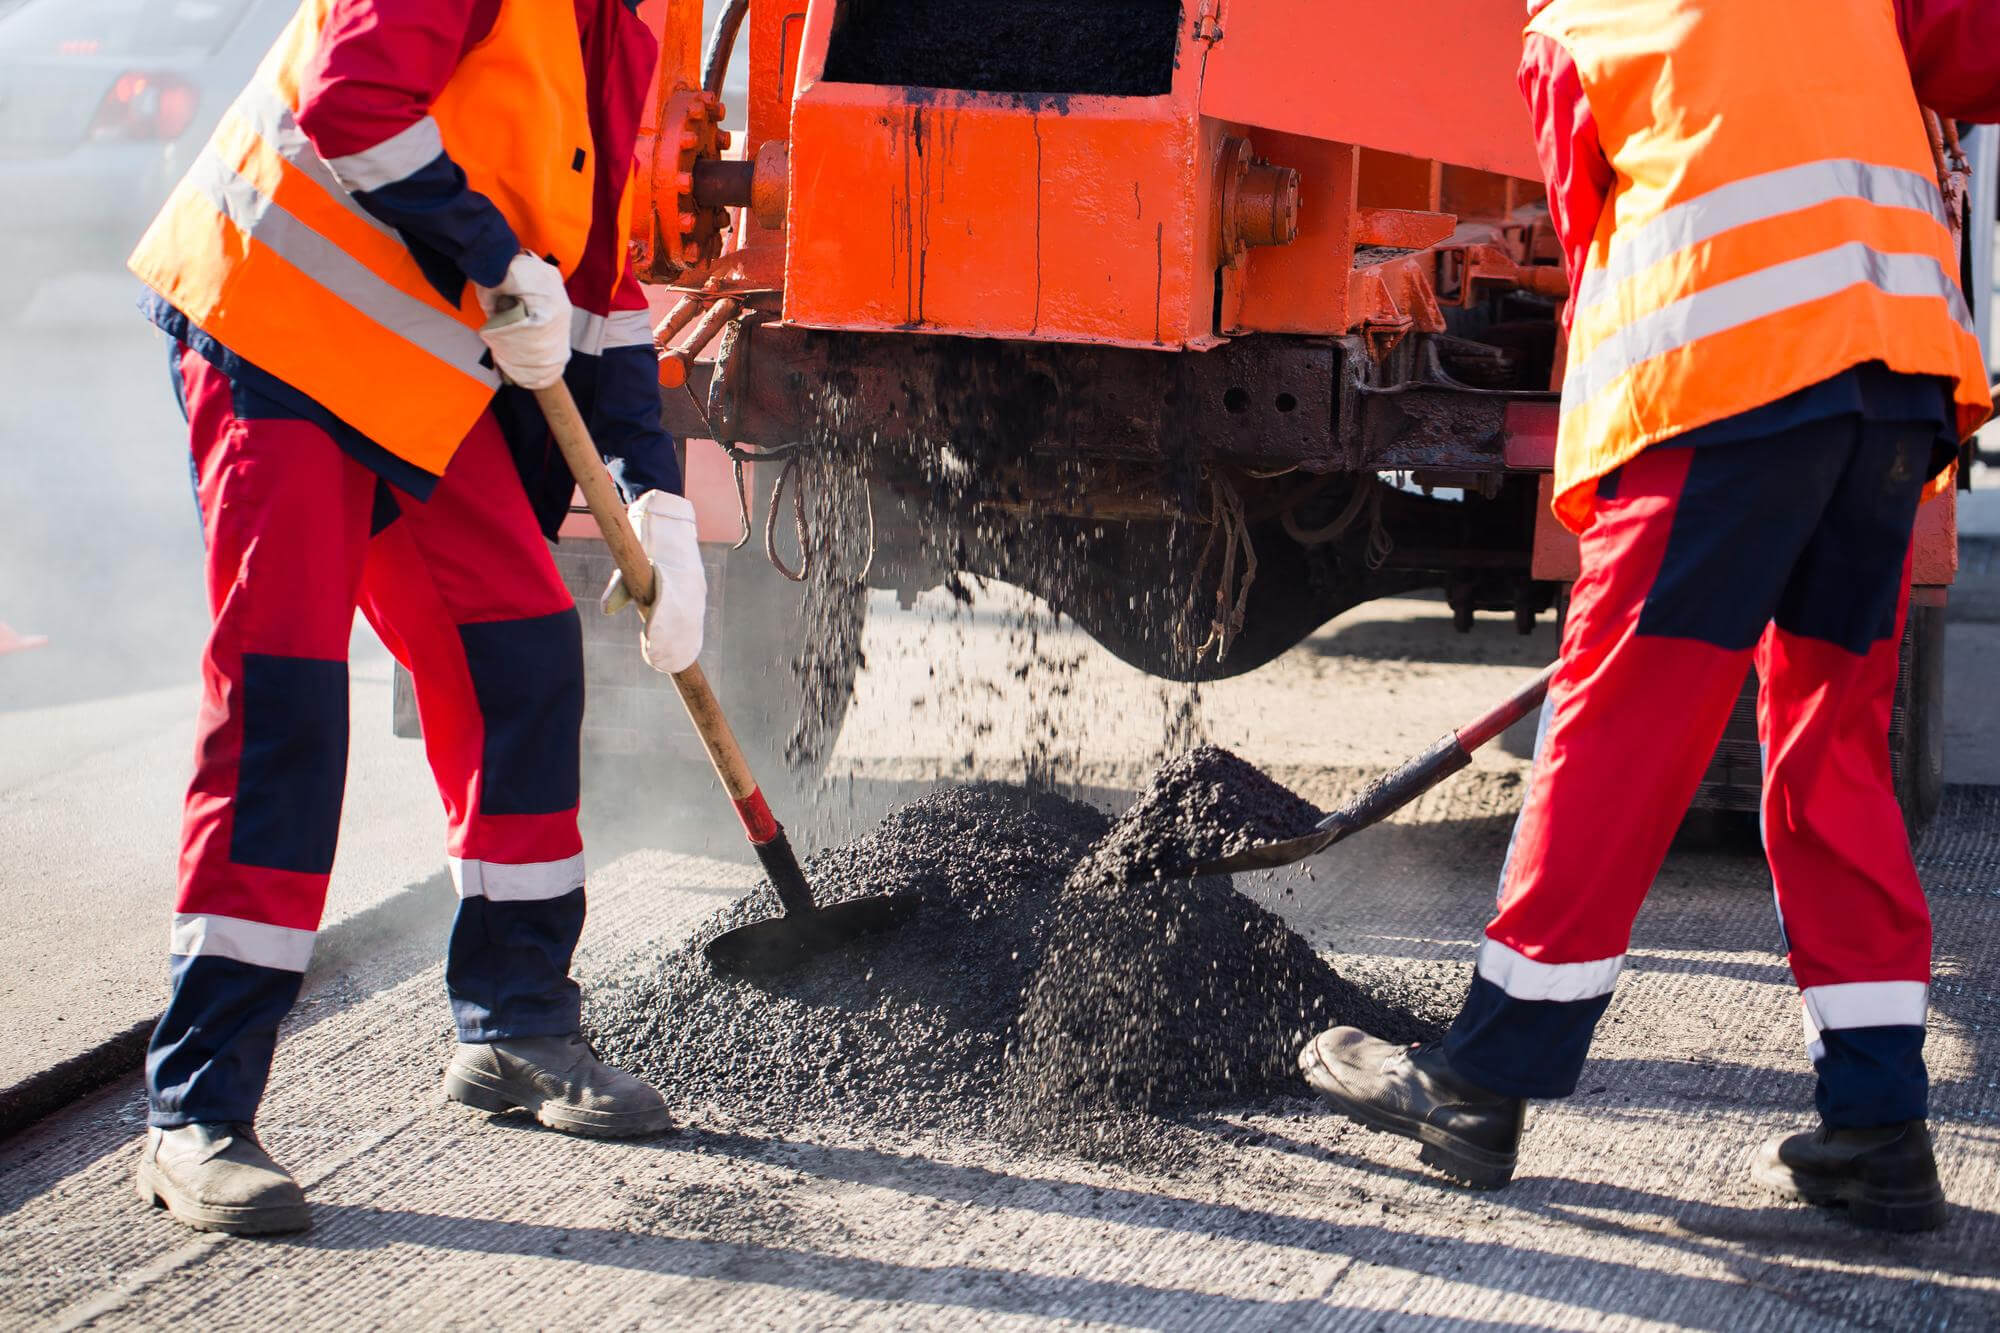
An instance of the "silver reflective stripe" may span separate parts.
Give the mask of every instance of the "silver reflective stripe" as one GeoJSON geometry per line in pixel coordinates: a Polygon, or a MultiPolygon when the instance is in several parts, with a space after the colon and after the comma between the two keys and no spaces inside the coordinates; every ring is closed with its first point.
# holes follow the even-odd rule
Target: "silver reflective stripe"
{"type": "Polygon", "coordinates": [[[1948,229],[1941,193],[1933,176],[1899,168],[1880,166],[1849,159],[1829,159],[1777,170],[1736,181],[1671,207],[1646,222],[1615,231],[1604,267],[1585,271],[1575,302],[1579,314],[1604,299],[1612,287],[1686,248],[1744,225],[1845,198],[1921,212],[1948,229]]]}
{"type": "Polygon", "coordinates": [[[572,309],[571,345],[574,352],[590,355],[596,355],[604,344],[605,330],[607,321],[605,316],[595,315],[581,309],[572,309]]]}
{"type": "Polygon", "coordinates": [[[607,349],[634,346],[652,347],[653,343],[650,312],[646,310],[629,310],[614,313],[608,317],[604,335],[603,347],[607,349]]]}
{"type": "Polygon", "coordinates": [[[1510,997],[1518,1000],[1571,1002],[1596,998],[1611,993],[1625,963],[1624,955],[1584,962],[1553,964],[1536,961],[1491,938],[1483,939],[1477,958],[1477,975],[1497,986],[1510,997]]]}
{"type": "Polygon", "coordinates": [[[275,203],[213,153],[205,153],[188,172],[187,184],[203,192],[223,214],[330,292],[378,324],[470,377],[497,389],[499,374],[480,363],[486,349],[477,331],[386,282],[359,261],[275,203]]]}
{"type": "Polygon", "coordinates": [[[1886,981],[1831,984],[1805,988],[1801,993],[1804,1024],[1809,1045],[1818,1041],[1821,1033],[1832,1030],[1889,1026],[1924,1026],[1927,1017],[1928,983],[1915,981],[1886,981]]]}
{"type": "Polygon", "coordinates": [[[606,316],[575,309],[572,315],[571,345],[574,351],[591,356],[610,349],[631,346],[653,346],[649,311],[642,310],[620,311],[606,316]]]}
{"type": "Polygon", "coordinates": [[[444,152],[440,129],[433,117],[427,116],[373,147],[357,153],[327,160],[334,177],[350,190],[359,191],[378,189],[405,179],[429,164],[444,152]]]}
{"type": "Polygon", "coordinates": [[[1892,296],[1935,297],[1945,300],[1955,321],[1970,332],[1971,317],[1956,281],[1929,255],[1881,252],[1857,241],[1787,261],[1694,293],[1638,317],[1601,340],[1566,378],[1562,400],[1566,409],[1587,404],[1623,374],[1642,363],[1705,338],[1862,284],[1892,296]]]}
{"type": "Polygon", "coordinates": [[[319,155],[298,125],[292,111],[276,92],[254,82],[240,93],[233,108],[249,127],[277,153],[302,172],[353,216],[384,235],[400,239],[393,230],[362,208],[319,155]]]}
{"type": "Polygon", "coordinates": [[[493,901],[534,901],[558,898],[584,886],[585,878],[585,860],[582,853],[571,857],[549,862],[517,864],[494,863],[472,859],[450,858],[450,869],[459,898],[484,897],[493,901]]]}
{"type": "Polygon", "coordinates": [[[277,926],[224,916],[197,914],[178,914],[173,918],[169,952],[179,956],[217,956],[268,968],[301,973],[307,969],[313,951],[314,931],[277,926]]]}

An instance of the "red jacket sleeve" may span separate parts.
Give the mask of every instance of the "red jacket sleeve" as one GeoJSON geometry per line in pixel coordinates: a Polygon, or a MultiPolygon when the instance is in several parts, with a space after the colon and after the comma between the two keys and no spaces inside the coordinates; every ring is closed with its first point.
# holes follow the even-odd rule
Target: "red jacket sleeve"
{"type": "Polygon", "coordinates": [[[2000,4],[1992,0],[1896,0],[1898,23],[1916,94],[1921,103],[1952,119],[2000,124],[2000,4]]]}
{"type": "Polygon", "coordinates": [[[497,15],[499,0],[332,0],[320,41],[302,75],[298,125],[342,185],[373,215],[402,234],[421,264],[448,298],[463,277],[485,286],[497,285],[520,246],[510,226],[492,202],[469,187],[462,171],[446,152],[429,107],[456,71],[466,51],[487,35],[497,15]]]}
{"type": "MultiPolygon", "coordinates": [[[[1597,129],[1573,59],[1562,45],[1540,32],[1531,32],[1526,36],[1518,80],[1531,114],[1537,151],[1547,189],[1552,221],[1563,251],[1573,288],[1580,276],[1615,177],[1598,137],[1597,129]]],[[[1567,330],[1571,311],[1567,305],[1562,319],[1567,330]]]]}

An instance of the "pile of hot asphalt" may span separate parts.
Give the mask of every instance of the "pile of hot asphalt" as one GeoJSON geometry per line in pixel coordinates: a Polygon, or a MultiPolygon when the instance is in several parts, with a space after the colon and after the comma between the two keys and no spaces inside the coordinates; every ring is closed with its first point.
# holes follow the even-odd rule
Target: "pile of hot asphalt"
{"type": "Polygon", "coordinates": [[[1109,1122],[1180,1115],[1302,1092],[1294,1062],[1299,1043],[1320,1027],[1351,1022],[1394,1041],[1434,1035],[1420,1018],[1347,982],[1279,919],[1233,889],[1227,877],[1186,878],[1190,866],[1252,843],[1308,832],[1320,812],[1233,755],[1204,746],[1163,765],[1134,806],[1115,822],[1086,804],[994,785],[944,788],[897,810],[862,838],[812,856],[805,869],[823,901],[905,890],[922,895],[921,911],[897,932],[857,943],[776,980],[753,982],[716,976],[701,950],[719,932],[780,912],[767,886],[717,914],[670,954],[637,954],[591,990],[586,1019],[601,1055],[654,1081],[683,1115],[777,1128],[827,1121],[896,1130],[955,1129],[1051,1141],[1101,1138],[1109,1122]]]}

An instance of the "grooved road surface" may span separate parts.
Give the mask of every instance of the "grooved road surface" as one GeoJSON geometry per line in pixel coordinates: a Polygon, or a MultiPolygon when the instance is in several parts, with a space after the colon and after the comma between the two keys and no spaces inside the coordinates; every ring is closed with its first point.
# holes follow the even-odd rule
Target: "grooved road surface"
{"type": "MultiPolygon", "coordinates": [[[[645,1144],[581,1142],[443,1104],[436,1087],[450,1032],[428,940],[388,945],[364,964],[316,977],[283,1047],[263,1124],[267,1144],[308,1183],[318,1214],[309,1237],[264,1242],[196,1237],[150,1214],[129,1192],[141,1106],[127,1082],[0,1147],[0,1325],[35,1327],[529,1328],[1026,1326],[1055,1320],[1167,1328],[1450,1326],[1773,1328],[1990,1327],[2000,1303],[2000,1002],[1993,971],[2000,794],[1957,788],[1921,850],[1938,922],[1938,980],[1930,1049],[1950,1227],[1935,1237],[1881,1237],[1764,1196],[1743,1175],[1755,1142],[1798,1123],[1810,1093],[1793,992],[1776,955],[1761,872],[1740,857],[1682,852],[1661,877],[1578,1099],[1535,1108],[1516,1185],[1485,1195],[1442,1184],[1415,1166],[1413,1147],[1350,1127],[1301,1102],[1200,1122],[1194,1164],[1169,1172],[1101,1165],[970,1141],[888,1140],[811,1127],[747,1128],[695,1110],[678,1133],[645,1144]]],[[[1315,879],[1250,884],[1361,977],[1412,958],[1468,958],[1507,821],[1502,803],[1460,799],[1358,838],[1315,879]]],[[[741,867],[648,851],[598,872],[584,975],[650,940],[663,947],[749,878],[741,867]]]]}

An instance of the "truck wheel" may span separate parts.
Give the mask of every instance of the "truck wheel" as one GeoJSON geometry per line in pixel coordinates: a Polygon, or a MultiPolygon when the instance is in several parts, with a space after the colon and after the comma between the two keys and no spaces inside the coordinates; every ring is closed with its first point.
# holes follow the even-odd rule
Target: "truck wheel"
{"type": "Polygon", "coordinates": [[[1152,675],[1180,682],[1203,682],[1231,678],[1257,670],[1305,640],[1329,620],[1363,601],[1436,585],[1439,576],[1424,571],[1370,570],[1355,550],[1300,546],[1272,519],[1250,529],[1260,564],[1245,607],[1243,625],[1220,660],[1211,652],[1194,658],[1188,639],[1198,642],[1208,634],[1216,596],[1213,577],[1190,599],[1185,590],[1190,578],[1186,562],[1176,565],[1163,561],[1163,539],[1152,525],[1130,525],[1089,546],[1086,578],[1060,601],[1060,608],[1115,657],[1152,675]],[[1135,598],[1133,588],[1148,589],[1135,598]]]}
{"type": "Polygon", "coordinates": [[[813,576],[805,583],[792,582],[774,568],[756,540],[722,556],[721,578],[711,581],[711,598],[718,606],[710,678],[754,770],[763,782],[775,784],[781,772],[790,772],[801,785],[812,785],[822,775],[852,699],[867,611],[866,588],[851,580],[813,576]]]}

